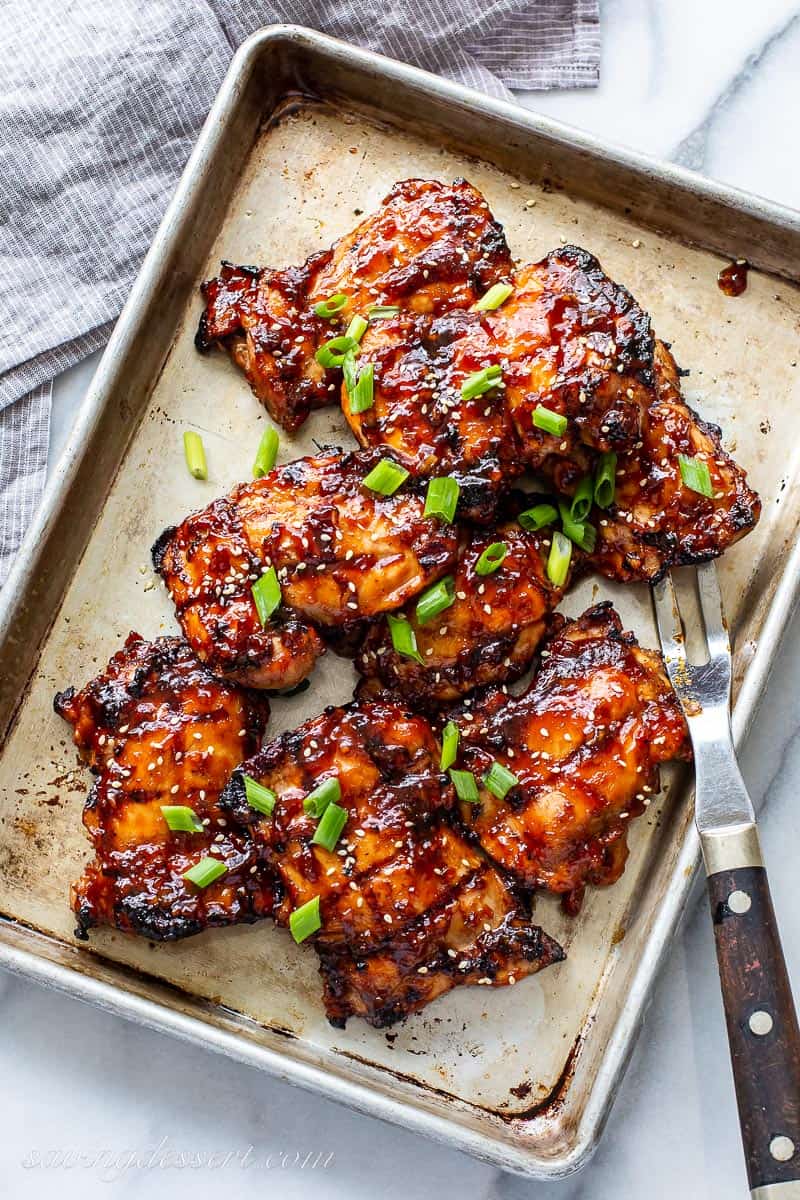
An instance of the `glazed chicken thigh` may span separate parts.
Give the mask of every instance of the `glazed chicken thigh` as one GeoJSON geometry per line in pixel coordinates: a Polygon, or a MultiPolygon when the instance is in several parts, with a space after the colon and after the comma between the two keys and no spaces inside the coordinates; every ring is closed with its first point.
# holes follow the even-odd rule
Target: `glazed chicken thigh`
{"type": "Polygon", "coordinates": [[[560,947],[531,923],[524,907],[480,850],[466,841],[450,819],[455,794],[439,767],[440,747],[426,721],[392,704],[376,703],[333,708],[274,740],[236,771],[222,801],[236,823],[252,822],[253,837],[264,846],[266,859],[281,880],[284,894],[275,918],[286,925],[305,904],[318,905],[318,924],[310,931],[320,958],[326,1010],[332,1023],[342,1026],[350,1015],[359,1015],[375,1026],[385,1026],[418,1009],[452,987],[464,984],[507,985],[563,957],[560,947]],[[252,780],[275,797],[271,816],[256,812],[247,802],[252,780]],[[319,787],[335,789],[319,817],[315,806],[319,787]],[[330,818],[341,820],[335,840],[321,835],[330,818]]]}
{"type": "Polygon", "coordinates": [[[77,693],[71,688],[55,696],[55,711],[73,726],[75,742],[84,760],[97,775],[85,806],[84,821],[96,855],[70,893],[80,938],[92,926],[109,925],[156,940],[175,940],[211,927],[254,921],[272,912],[274,896],[270,873],[259,864],[258,848],[247,829],[234,829],[219,805],[220,793],[235,765],[257,748],[269,713],[265,698],[214,679],[180,638],[161,638],[149,643],[133,632],[102,673],[77,693]],[[206,859],[218,876],[203,888],[184,877],[206,859]],[[189,809],[195,815],[189,830],[172,830],[164,810],[181,809],[185,825],[189,809]]]}

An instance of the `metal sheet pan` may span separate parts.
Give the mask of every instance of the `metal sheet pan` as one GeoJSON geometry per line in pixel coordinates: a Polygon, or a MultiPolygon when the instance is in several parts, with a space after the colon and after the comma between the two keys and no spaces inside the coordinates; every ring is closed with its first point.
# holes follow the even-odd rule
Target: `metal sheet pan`
{"type": "MultiPolygon", "coordinates": [[[[388,1034],[351,1022],[346,1032],[332,1030],[324,1020],[313,954],[298,952],[285,932],[268,925],[209,933],[173,946],[155,946],[105,930],[94,933],[88,950],[74,942],[66,889],[88,854],[79,819],[88,779],[50,705],[56,688],[86,680],[133,627],[148,636],[174,629],[174,618],[148,567],[148,546],[162,528],[246,476],[266,415],[222,355],[200,360],[191,344],[199,307],[197,285],[221,257],[279,265],[301,259],[353,226],[356,210],[370,211],[395,180],[412,175],[466,176],[485,193],[520,259],[536,258],[561,239],[587,245],[637,296],[686,368],[689,399],[719,424],[765,500],[761,526],[722,563],[722,581],[736,645],[736,734],[742,737],[762,690],[798,587],[800,506],[798,216],[667,166],[661,166],[418,71],[292,27],[273,27],[254,37],[238,52],[95,378],[47,499],[0,600],[0,964],[152,1026],[201,1043],[363,1110],[448,1142],[505,1168],[539,1177],[562,1175],[584,1163],[592,1151],[626,1063],[662,958],[688,897],[698,858],[688,776],[667,773],[665,792],[633,827],[630,864],[618,885],[591,893],[579,918],[570,922],[548,898],[538,904],[538,918],[569,950],[567,962],[508,990],[459,989],[388,1034]],[[203,431],[211,478],[199,484],[182,469],[180,438],[187,426],[203,431]],[[754,266],[745,296],[730,301],[714,286],[718,268],[731,256],[746,256],[754,266]]],[[[351,667],[329,655],[307,693],[275,705],[272,733],[351,695],[351,667]]],[[[646,588],[619,588],[589,579],[569,597],[569,613],[608,594],[645,644],[657,644],[646,588]]],[[[308,451],[314,439],[351,444],[340,413],[325,410],[280,451],[284,460],[308,451]]]]}

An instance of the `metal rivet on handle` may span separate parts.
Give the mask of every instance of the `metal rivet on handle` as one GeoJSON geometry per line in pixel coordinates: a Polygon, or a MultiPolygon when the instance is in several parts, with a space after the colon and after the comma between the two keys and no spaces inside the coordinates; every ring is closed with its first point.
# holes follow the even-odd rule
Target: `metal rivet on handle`
{"type": "Polygon", "coordinates": [[[748,1021],[748,1025],[752,1033],[759,1036],[763,1036],[769,1033],[773,1027],[773,1018],[767,1011],[759,1010],[752,1013],[748,1021]]]}
{"type": "Polygon", "coordinates": [[[740,915],[745,913],[750,909],[752,902],[751,898],[748,893],[741,890],[735,890],[729,896],[727,900],[727,906],[731,912],[740,915]]]}
{"type": "Polygon", "coordinates": [[[795,1150],[794,1142],[788,1136],[782,1135],[778,1135],[771,1140],[769,1147],[771,1156],[777,1161],[782,1162],[786,1162],[790,1160],[794,1154],[795,1150]]]}

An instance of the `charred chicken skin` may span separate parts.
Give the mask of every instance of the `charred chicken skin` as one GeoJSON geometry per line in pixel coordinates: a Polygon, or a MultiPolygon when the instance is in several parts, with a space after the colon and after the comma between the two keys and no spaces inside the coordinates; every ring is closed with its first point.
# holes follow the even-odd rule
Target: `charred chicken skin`
{"type": "Polygon", "coordinates": [[[223,797],[224,806],[237,823],[252,822],[253,837],[264,845],[267,862],[280,878],[284,897],[276,909],[276,919],[286,925],[292,912],[319,896],[320,927],[313,940],[320,958],[326,1010],[332,1023],[342,1027],[350,1015],[359,1015],[375,1026],[384,1027],[420,1008],[456,985],[479,983],[496,986],[512,983],[564,956],[558,945],[532,924],[522,904],[478,848],[468,843],[449,822],[455,794],[439,768],[440,748],[427,721],[392,704],[378,703],[335,708],[274,740],[236,771],[223,797]],[[320,785],[336,779],[340,794],[332,801],[346,813],[346,822],[332,850],[313,841],[320,824],[305,802],[320,785]],[[245,776],[271,790],[276,798],[271,816],[264,816],[248,805],[245,776]]]}
{"type": "Polygon", "coordinates": [[[632,819],[641,814],[658,788],[658,763],[689,755],[686,725],[657,653],[641,649],[632,634],[623,632],[620,619],[608,602],[567,623],[544,644],[541,660],[529,690],[517,698],[493,688],[452,713],[460,732],[459,767],[471,771],[479,785],[480,803],[462,805],[462,817],[485,851],[523,886],[563,894],[568,911],[577,911],[586,885],[609,885],[621,876],[627,856],[627,830],[632,819]],[[495,761],[512,774],[516,781],[500,800],[483,782],[495,761]]]}
{"type": "Polygon", "coordinates": [[[269,714],[266,699],[212,678],[181,638],[161,638],[149,643],[133,632],[105,670],[78,692],[71,688],[55,696],[54,709],[72,726],[79,753],[97,776],[85,806],[84,821],[96,854],[71,892],[71,905],[78,918],[77,936],[85,938],[89,927],[107,925],[156,940],[175,940],[211,927],[254,921],[271,913],[274,901],[272,878],[260,862],[257,845],[246,828],[235,830],[219,805],[220,794],[234,767],[257,748],[269,714]],[[225,874],[202,889],[184,878],[184,873],[209,856],[226,866],[225,874]],[[197,815],[198,832],[171,831],[161,807],[186,806],[197,815]]]}
{"type": "MultiPolygon", "coordinates": [[[[614,501],[607,511],[596,510],[593,519],[598,535],[595,551],[589,556],[588,564],[607,577],[622,582],[637,580],[656,582],[670,567],[700,563],[717,557],[756,525],[762,508],[759,497],[748,484],[746,474],[722,448],[720,428],[702,420],[682,399],[679,370],[668,348],[659,341],[655,358],[655,399],[643,415],[641,437],[633,451],[617,457],[614,501]],[[682,476],[680,456],[708,467],[711,497],[689,487],[682,476]]],[[[570,495],[580,478],[594,469],[595,461],[590,452],[580,451],[567,458],[552,456],[544,465],[544,473],[560,491],[570,495]]]]}
{"type": "Polygon", "coordinates": [[[489,286],[509,273],[512,263],[501,227],[494,220],[483,197],[463,179],[449,185],[432,180],[412,180],[396,183],[378,210],[329,249],[312,255],[303,266],[276,270],[223,263],[221,274],[202,285],[206,303],[195,342],[202,352],[217,344],[226,348],[274,419],[289,431],[297,430],[312,409],[337,401],[341,369],[323,367],[314,356],[324,342],[344,333],[353,315],[367,316],[371,306],[398,306],[407,312],[431,316],[470,306],[489,286]],[[328,317],[319,315],[314,306],[343,295],[345,303],[328,317]]]}
{"type": "MultiPolygon", "coordinates": [[[[463,538],[451,584],[452,605],[422,624],[413,601],[402,613],[414,632],[418,655],[416,659],[395,651],[387,621],[377,622],[369,629],[356,659],[356,667],[365,678],[360,695],[386,691],[418,709],[435,708],[480,686],[517,679],[530,665],[554,609],[560,602],[570,579],[558,588],[548,579],[546,567],[550,544],[550,531],[528,532],[512,521],[487,531],[475,529],[463,538]],[[486,574],[479,574],[479,567],[497,543],[506,551],[498,568],[486,574]]],[[[577,563],[581,554],[576,550],[572,565],[577,563]]]]}
{"type": "Polygon", "coordinates": [[[360,452],[300,459],[276,469],[256,481],[238,486],[226,497],[165,532],[153,548],[154,563],[170,591],[183,631],[195,652],[213,671],[251,686],[276,689],[294,686],[306,677],[324,646],[313,625],[337,631],[398,607],[448,570],[457,554],[456,530],[424,515],[424,490],[411,484],[386,497],[365,485],[363,480],[379,462],[380,454],[360,452]],[[276,569],[283,603],[263,626],[251,591],[253,585],[268,568],[276,569]]]}

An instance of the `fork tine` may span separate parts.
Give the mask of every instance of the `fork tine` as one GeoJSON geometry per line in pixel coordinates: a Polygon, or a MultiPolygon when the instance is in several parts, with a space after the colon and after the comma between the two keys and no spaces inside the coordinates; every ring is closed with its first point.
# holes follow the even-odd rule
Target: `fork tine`
{"type": "Polygon", "coordinates": [[[672,675],[672,668],[686,662],[685,638],[676,593],[671,575],[667,573],[662,579],[651,588],[662,651],[665,659],[668,671],[672,675]]]}
{"type": "Polygon", "coordinates": [[[730,643],[715,563],[711,561],[698,567],[697,573],[700,604],[708,646],[709,658],[715,658],[730,655],[730,643]]]}

